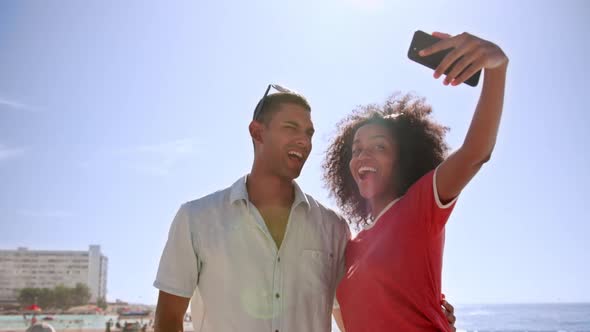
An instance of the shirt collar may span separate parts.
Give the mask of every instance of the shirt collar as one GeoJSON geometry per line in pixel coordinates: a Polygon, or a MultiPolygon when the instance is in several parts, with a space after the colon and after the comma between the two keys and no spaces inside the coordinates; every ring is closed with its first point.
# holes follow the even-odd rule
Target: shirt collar
{"type": "MultiPolygon", "coordinates": [[[[233,204],[238,201],[244,201],[249,204],[249,198],[246,185],[247,179],[247,174],[239,179],[231,186],[230,193],[230,203],[233,204]]],[[[295,192],[295,196],[293,208],[303,203],[306,207],[308,213],[311,207],[306,195],[295,181],[293,181],[294,188],[295,192]]]]}
{"type": "Polygon", "coordinates": [[[376,223],[385,213],[386,212],[402,198],[400,196],[392,201],[385,207],[383,208],[376,218],[373,218],[371,222],[367,225],[363,225],[364,230],[372,228],[376,223]]]}

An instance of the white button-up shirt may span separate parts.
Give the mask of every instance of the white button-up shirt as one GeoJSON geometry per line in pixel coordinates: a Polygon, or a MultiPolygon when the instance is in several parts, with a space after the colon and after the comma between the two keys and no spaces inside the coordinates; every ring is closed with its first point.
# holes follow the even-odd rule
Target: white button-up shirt
{"type": "Polygon", "coordinates": [[[295,184],[295,196],[283,241],[278,250],[258,210],[249,200],[245,176],[226,189],[182,205],[172,224],[154,285],[158,289],[171,294],[192,299],[191,311],[195,332],[263,331],[274,332],[331,331],[331,312],[336,286],[344,270],[344,254],[346,243],[350,236],[348,227],[341,217],[306,194],[295,184]]]}

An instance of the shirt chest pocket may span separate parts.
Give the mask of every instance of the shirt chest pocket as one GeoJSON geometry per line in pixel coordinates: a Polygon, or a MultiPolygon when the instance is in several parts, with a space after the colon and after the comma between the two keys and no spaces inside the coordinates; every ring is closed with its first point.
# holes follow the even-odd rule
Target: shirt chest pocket
{"type": "Polygon", "coordinates": [[[335,266],[333,253],[320,250],[310,250],[306,249],[301,251],[299,268],[304,272],[304,276],[307,283],[311,288],[319,291],[322,290],[330,290],[335,276],[335,272],[334,268],[335,266]]]}

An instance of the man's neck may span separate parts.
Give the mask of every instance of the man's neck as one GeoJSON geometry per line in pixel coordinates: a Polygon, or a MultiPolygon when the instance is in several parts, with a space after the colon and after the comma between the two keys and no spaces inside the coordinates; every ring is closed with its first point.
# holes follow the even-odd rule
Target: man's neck
{"type": "Polygon", "coordinates": [[[255,206],[260,207],[270,206],[291,207],[294,201],[294,187],[293,180],[279,177],[275,175],[265,174],[253,168],[251,172],[248,176],[246,185],[249,199],[255,206]]]}

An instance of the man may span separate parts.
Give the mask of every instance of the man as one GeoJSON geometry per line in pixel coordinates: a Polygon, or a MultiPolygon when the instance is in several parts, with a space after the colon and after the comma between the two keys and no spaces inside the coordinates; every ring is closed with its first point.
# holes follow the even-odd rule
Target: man
{"type": "Polygon", "coordinates": [[[305,97],[272,84],[280,92],[268,95],[269,87],[257,106],[249,130],[254,146],[254,160],[250,174],[236,181],[232,186],[181,206],[172,224],[154,286],[160,290],[156,314],[155,331],[182,331],[183,320],[189,301],[193,297],[191,312],[195,331],[268,331],[272,332],[331,331],[331,313],[336,286],[343,272],[345,247],[350,235],[346,222],[337,214],[304,193],[295,182],[311,150],[314,130],[310,115],[311,109],[305,97]]]}

